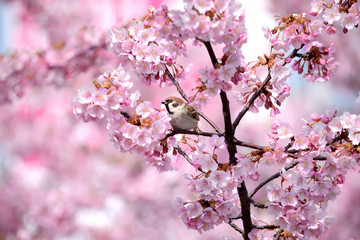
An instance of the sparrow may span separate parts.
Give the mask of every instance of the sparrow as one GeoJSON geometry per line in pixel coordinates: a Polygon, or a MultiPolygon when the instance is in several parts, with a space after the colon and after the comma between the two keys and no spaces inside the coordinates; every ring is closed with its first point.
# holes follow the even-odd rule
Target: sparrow
{"type": "Polygon", "coordinates": [[[167,98],[161,103],[165,105],[165,106],[169,115],[171,118],[170,122],[173,128],[179,130],[194,130],[198,131],[199,129],[198,128],[199,116],[194,107],[184,102],[181,98],[175,97],[172,96],[167,98]]]}

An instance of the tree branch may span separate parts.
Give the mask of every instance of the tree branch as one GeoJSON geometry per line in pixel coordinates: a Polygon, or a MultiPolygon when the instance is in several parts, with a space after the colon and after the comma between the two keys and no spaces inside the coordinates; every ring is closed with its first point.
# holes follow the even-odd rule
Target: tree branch
{"type": "MultiPolygon", "coordinates": [[[[178,151],[178,153],[184,157],[189,163],[192,167],[193,165],[193,164],[191,160],[185,152],[178,146],[175,146],[177,147],[173,147],[178,151]]],[[[204,172],[201,168],[197,168],[199,171],[204,173],[204,172]]]]}
{"type": "Polygon", "coordinates": [[[223,134],[219,133],[205,132],[201,132],[185,130],[176,129],[175,131],[175,129],[166,135],[164,139],[168,138],[169,137],[173,136],[177,134],[182,134],[202,136],[211,137],[214,135],[223,136],[223,134]]]}
{"type": "Polygon", "coordinates": [[[234,143],[239,146],[246,147],[254,149],[260,150],[262,151],[265,147],[266,146],[262,146],[246,142],[236,139],[234,139],[234,143]]]}
{"type": "Polygon", "coordinates": [[[255,226],[256,229],[277,229],[281,227],[277,225],[264,225],[262,226],[255,226]]]}
{"type": "Polygon", "coordinates": [[[201,40],[200,38],[195,38],[198,40],[203,43],[207,50],[211,59],[212,63],[212,64],[216,70],[216,68],[217,68],[219,64],[216,57],[215,53],[210,42],[208,41],[201,40]]]}
{"type": "Polygon", "coordinates": [[[264,204],[259,203],[254,201],[252,198],[248,197],[248,198],[252,205],[258,208],[265,209],[269,208],[264,204]]]}
{"type": "Polygon", "coordinates": [[[236,129],[241,120],[248,111],[254,102],[260,95],[265,88],[265,87],[271,79],[271,77],[270,72],[269,72],[266,78],[258,89],[252,96],[238,115],[233,124],[233,131],[234,133],[236,129]]]}
{"type": "Polygon", "coordinates": [[[282,174],[287,171],[295,167],[299,162],[298,161],[294,161],[290,166],[286,167],[273,175],[267,179],[265,180],[256,187],[249,196],[251,198],[256,194],[258,190],[259,190],[265,185],[271,181],[277,178],[282,174]]]}
{"type": "MultiPolygon", "coordinates": [[[[234,135],[234,131],[231,119],[231,114],[229,101],[226,92],[220,90],[220,96],[222,103],[222,108],[224,120],[225,130],[225,138],[228,151],[229,155],[229,164],[234,166],[237,162],[235,155],[237,152],[234,135]]],[[[237,189],[239,198],[240,199],[242,220],[244,229],[243,236],[245,240],[249,240],[248,234],[250,233],[253,227],[251,216],[251,204],[248,198],[248,192],[244,181],[242,181],[240,185],[237,189]]],[[[214,68],[216,69],[219,64],[211,44],[209,41],[203,41],[199,39],[204,44],[208,52],[212,62],[214,68]]]]}
{"type": "Polygon", "coordinates": [[[253,226],[251,218],[251,204],[249,200],[248,201],[249,197],[248,192],[244,181],[242,181],[240,187],[237,188],[238,193],[240,201],[241,206],[241,210],[243,223],[244,229],[244,233],[243,235],[245,240],[249,240],[248,234],[250,233],[253,228],[253,226]]]}
{"type": "Polygon", "coordinates": [[[232,128],[231,114],[230,110],[229,101],[225,92],[221,90],[220,95],[222,103],[222,108],[224,120],[225,130],[225,138],[229,155],[229,164],[232,165],[236,165],[237,161],[237,157],[236,159],[235,155],[237,152],[236,145],[234,141],[233,129],[232,128]]]}
{"type": "MultiPolygon", "coordinates": [[[[229,164],[234,166],[237,162],[235,155],[237,152],[236,145],[234,142],[234,132],[232,128],[231,114],[229,101],[226,93],[222,89],[220,92],[220,96],[222,104],[222,110],[224,119],[225,133],[225,138],[229,155],[229,164]]],[[[209,54],[212,63],[214,68],[216,68],[219,64],[216,57],[215,53],[210,42],[208,41],[204,41],[200,39],[196,38],[204,44],[209,54]]]]}
{"type": "Polygon", "coordinates": [[[166,64],[164,64],[165,68],[165,71],[172,82],[176,88],[179,93],[186,102],[188,102],[188,98],[187,96],[181,87],[172,74],[169,70],[166,64]]]}
{"type": "Polygon", "coordinates": [[[244,233],[236,224],[231,221],[233,220],[229,220],[229,225],[233,228],[238,232],[243,235],[244,235],[244,233]]]}

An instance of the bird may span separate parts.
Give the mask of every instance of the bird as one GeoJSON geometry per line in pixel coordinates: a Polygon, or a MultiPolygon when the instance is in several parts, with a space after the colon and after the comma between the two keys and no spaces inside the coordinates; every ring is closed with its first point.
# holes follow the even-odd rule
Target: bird
{"type": "Polygon", "coordinates": [[[198,126],[199,120],[199,116],[194,107],[184,102],[181,98],[177,97],[171,96],[162,101],[162,104],[164,104],[168,113],[171,118],[170,123],[174,129],[175,130],[192,130],[199,131],[198,126]]]}

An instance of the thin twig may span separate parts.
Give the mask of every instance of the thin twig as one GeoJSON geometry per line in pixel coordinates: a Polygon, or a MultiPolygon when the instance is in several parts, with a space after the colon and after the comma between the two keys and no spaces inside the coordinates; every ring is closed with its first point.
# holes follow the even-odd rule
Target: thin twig
{"type": "Polygon", "coordinates": [[[235,138],[234,143],[239,146],[246,147],[259,150],[263,150],[265,147],[266,146],[262,146],[246,142],[236,139],[235,138]]]}
{"type": "MultiPolygon", "coordinates": [[[[294,58],[298,56],[299,56],[298,51],[299,51],[306,45],[302,44],[298,49],[295,49],[289,54],[287,58],[294,58]]],[[[284,60],[283,66],[287,64],[286,60],[285,62],[284,60]]]]}
{"type": "Polygon", "coordinates": [[[177,134],[181,134],[194,135],[201,136],[212,137],[214,135],[222,136],[224,135],[220,133],[204,132],[193,131],[176,129],[173,130],[164,137],[167,138],[173,136],[177,134]]]}
{"type": "Polygon", "coordinates": [[[124,116],[124,117],[128,119],[132,117],[130,116],[129,113],[122,111],[120,111],[120,114],[124,116]]]}
{"type": "Polygon", "coordinates": [[[287,171],[295,167],[299,162],[298,161],[294,161],[290,166],[286,167],[282,170],[281,170],[273,175],[267,179],[265,180],[256,187],[249,196],[251,198],[256,194],[258,190],[259,190],[265,185],[273,180],[277,178],[282,174],[287,171]]]}
{"type": "MultiPolygon", "coordinates": [[[[178,151],[178,153],[184,157],[189,163],[192,167],[193,165],[193,164],[191,160],[187,154],[178,146],[175,146],[177,147],[173,147],[178,151]]],[[[197,168],[199,171],[204,173],[204,172],[201,168],[197,168]]]]}
{"type": "Polygon", "coordinates": [[[249,100],[241,111],[236,118],[233,124],[233,131],[234,133],[236,129],[241,120],[244,116],[249,110],[251,106],[260,95],[265,88],[265,87],[269,82],[271,79],[271,77],[270,72],[269,72],[266,78],[261,85],[257,90],[251,97],[250,100],[249,100]]]}
{"type": "MultiPolygon", "coordinates": [[[[249,196],[251,198],[255,195],[258,190],[271,181],[279,177],[283,173],[295,167],[295,166],[299,164],[299,161],[294,161],[290,166],[286,167],[282,170],[273,175],[258,185],[249,196]]],[[[341,136],[336,137],[328,142],[326,145],[327,146],[328,146],[342,139],[347,136],[339,135],[341,136]]],[[[320,161],[325,161],[328,159],[325,157],[320,155],[315,157],[314,156],[313,160],[320,161]]],[[[298,159],[300,156],[295,155],[294,153],[289,153],[288,151],[287,155],[295,159],[298,159]]]]}
{"type": "Polygon", "coordinates": [[[293,145],[295,141],[295,138],[293,137],[292,136],[291,141],[286,147],[285,145],[285,149],[284,147],[285,152],[290,149],[293,145]]]}
{"type": "Polygon", "coordinates": [[[269,206],[265,206],[267,205],[261,203],[255,202],[252,198],[248,197],[248,198],[252,205],[258,208],[265,209],[269,208],[267,207],[269,206]]]}
{"type": "Polygon", "coordinates": [[[277,229],[281,227],[277,225],[264,225],[262,226],[255,226],[256,229],[277,229]]]}
{"type": "MultiPolygon", "coordinates": [[[[188,102],[188,98],[187,96],[181,87],[172,74],[169,70],[167,66],[164,63],[165,69],[165,71],[170,79],[172,81],[176,88],[179,93],[186,102],[188,102]]],[[[208,122],[210,126],[214,128],[217,133],[221,133],[220,129],[216,126],[216,124],[212,121],[203,113],[198,109],[195,106],[194,108],[199,115],[207,122],[208,122]]]]}
{"type": "Polygon", "coordinates": [[[164,65],[165,67],[165,71],[172,82],[176,88],[179,93],[186,102],[188,102],[188,98],[187,96],[181,87],[167,67],[165,63],[164,65]]]}
{"type": "Polygon", "coordinates": [[[229,221],[229,225],[233,228],[238,232],[243,235],[244,234],[243,230],[242,230],[234,223],[230,220],[229,221]]]}

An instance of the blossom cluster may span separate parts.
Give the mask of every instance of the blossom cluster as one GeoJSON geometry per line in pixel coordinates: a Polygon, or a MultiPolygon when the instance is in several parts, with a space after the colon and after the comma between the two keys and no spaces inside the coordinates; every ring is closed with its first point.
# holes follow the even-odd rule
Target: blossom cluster
{"type": "Polygon", "coordinates": [[[185,178],[188,182],[188,189],[199,196],[197,201],[184,201],[182,198],[178,197],[175,203],[177,209],[180,217],[189,228],[198,230],[200,232],[209,230],[222,223],[239,217],[240,213],[240,209],[237,203],[237,195],[234,190],[246,176],[246,174],[240,163],[234,167],[224,163],[219,162],[216,154],[211,154],[207,147],[209,145],[214,148],[213,152],[217,149],[221,150],[225,148],[225,144],[224,137],[213,135],[209,140],[207,145],[205,137],[200,137],[196,140],[197,144],[191,148],[186,150],[193,166],[200,169],[200,173],[194,176],[189,173],[185,174],[185,178]]]}
{"type": "Polygon", "coordinates": [[[79,89],[78,94],[72,101],[75,115],[85,121],[93,121],[97,119],[107,119],[109,131],[114,143],[121,151],[142,154],[146,156],[149,163],[162,171],[174,169],[171,165],[171,159],[167,154],[171,156],[173,148],[167,148],[166,142],[162,141],[170,128],[169,117],[164,109],[157,109],[153,107],[151,102],[141,100],[140,92],[132,89],[133,84],[130,80],[130,74],[124,70],[121,66],[111,72],[100,75],[98,79],[94,81],[94,87],[90,89],[79,89]]]}
{"type": "Polygon", "coordinates": [[[66,44],[61,42],[46,49],[37,50],[16,50],[7,52],[0,56],[0,79],[1,91],[0,104],[11,102],[14,98],[23,96],[29,88],[49,85],[62,86],[82,73],[96,66],[101,69],[105,62],[113,58],[113,55],[105,50],[105,39],[103,34],[96,28],[88,27],[80,30],[73,38],[77,41],[70,41],[66,44]]]}
{"type": "Polygon", "coordinates": [[[109,32],[108,39],[110,45],[119,56],[125,56],[132,63],[135,70],[139,77],[148,84],[157,80],[165,81],[166,77],[163,64],[175,67],[176,71],[175,77],[180,80],[184,77],[184,67],[176,67],[176,61],[179,56],[186,55],[187,45],[186,40],[193,40],[195,45],[198,46],[199,42],[210,41],[215,44],[224,44],[223,51],[224,55],[222,65],[218,69],[208,70],[212,73],[204,72],[201,81],[209,90],[203,94],[212,96],[217,93],[220,89],[227,90],[232,89],[229,85],[230,81],[237,83],[241,78],[240,73],[244,72],[246,67],[241,50],[241,46],[247,41],[247,35],[244,20],[244,14],[241,5],[238,1],[222,1],[185,1],[185,10],[170,10],[164,5],[160,8],[156,10],[152,9],[150,15],[146,18],[144,22],[132,21],[128,28],[114,29],[109,32]]]}
{"type": "Polygon", "coordinates": [[[329,2],[318,0],[313,0],[311,4],[311,10],[310,14],[315,16],[320,14],[324,22],[328,25],[327,31],[332,34],[337,30],[333,27],[334,23],[340,21],[341,26],[343,27],[343,31],[346,32],[351,29],[358,26],[360,21],[360,17],[359,10],[360,6],[357,1],[327,1],[329,2]]]}
{"type": "Polygon", "coordinates": [[[281,122],[275,122],[273,125],[273,134],[269,137],[270,145],[275,149],[279,149],[279,145],[277,141],[280,139],[293,139],[293,143],[292,147],[286,150],[282,147],[282,158],[276,157],[272,154],[273,159],[282,159],[282,161],[293,164],[294,168],[287,172],[283,172],[281,185],[273,184],[267,188],[269,201],[268,206],[268,212],[276,216],[275,223],[284,229],[296,235],[297,238],[308,238],[311,236],[318,236],[323,233],[327,229],[334,219],[325,214],[328,205],[328,201],[334,200],[340,193],[340,187],[343,183],[347,172],[359,164],[359,159],[360,153],[358,147],[359,144],[358,133],[360,133],[360,115],[351,114],[347,112],[337,118],[335,110],[330,110],[324,115],[312,114],[312,122],[307,122],[301,134],[295,135],[289,124],[281,122]],[[292,153],[296,155],[288,154],[292,153]]]}

